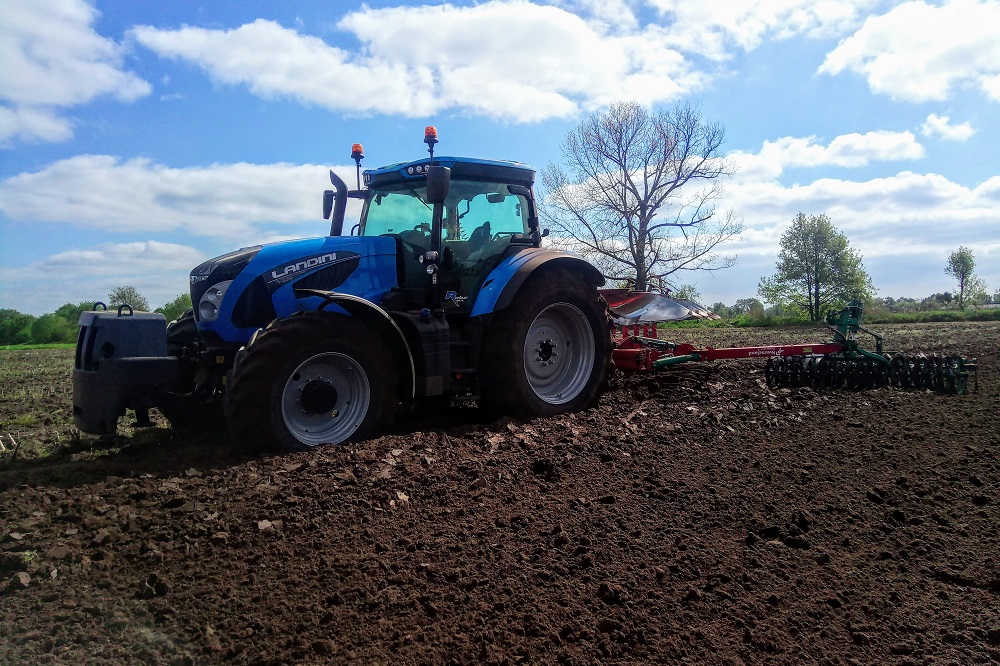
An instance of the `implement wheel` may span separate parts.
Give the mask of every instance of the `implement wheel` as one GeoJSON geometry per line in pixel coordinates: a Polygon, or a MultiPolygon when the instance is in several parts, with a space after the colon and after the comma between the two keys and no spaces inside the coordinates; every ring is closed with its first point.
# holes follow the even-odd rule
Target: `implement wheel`
{"type": "Polygon", "coordinates": [[[234,440],[248,450],[264,450],[277,446],[288,451],[303,451],[319,445],[363,440],[390,421],[397,404],[396,375],[388,360],[390,354],[379,336],[352,318],[333,314],[313,312],[276,321],[257,334],[237,356],[228,384],[224,404],[227,424],[234,440]]]}
{"type": "Polygon", "coordinates": [[[780,358],[776,359],[776,357],[768,357],[765,367],[765,382],[770,387],[776,387],[778,384],[778,363],[780,362],[780,358]]]}
{"type": "Polygon", "coordinates": [[[595,289],[585,283],[578,274],[562,270],[551,270],[533,276],[521,286],[511,306],[497,313],[485,339],[481,376],[481,405],[491,412],[523,418],[531,418],[581,410],[594,404],[604,389],[611,356],[610,330],[604,305],[595,289]]]}
{"type": "Polygon", "coordinates": [[[909,360],[907,356],[903,354],[898,354],[893,356],[890,362],[890,380],[892,385],[901,388],[909,388],[911,384],[910,373],[909,360]]]}

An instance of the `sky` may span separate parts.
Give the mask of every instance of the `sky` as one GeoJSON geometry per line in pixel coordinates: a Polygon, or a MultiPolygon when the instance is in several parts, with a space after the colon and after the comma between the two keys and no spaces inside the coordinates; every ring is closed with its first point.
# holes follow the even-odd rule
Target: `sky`
{"type": "MultiPolygon", "coordinates": [[[[738,168],[717,205],[742,219],[746,231],[722,250],[739,258],[732,269],[682,276],[708,304],[755,297],[759,278],[773,274],[781,236],[797,213],[826,214],[858,251],[881,297],[918,297],[956,288],[944,270],[948,255],[963,245],[971,249],[990,293],[1000,290],[1000,0],[881,1],[877,0],[501,0],[431,4],[393,0],[346,1],[166,2],[59,0],[0,0],[0,307],[40,315],[67,303],[104,299],[115,286],[133,285],[156,307],[187,291],[187,272],[206,258],[258,243],[328,234],[320,209],[330,167],[353,185],[352,143],[364,144],[367,168],[424,157],[423,127],[434,124],[440,133],[437,153],[522,161],[540,169],[561,159],[561,142],[582,120],[617,100],[635,100],[655,110],[689,102],[727,129],[724,151],[738,168]]],[[[352,199],[347,216],[356,219],[360,211],[352,199]]]]}

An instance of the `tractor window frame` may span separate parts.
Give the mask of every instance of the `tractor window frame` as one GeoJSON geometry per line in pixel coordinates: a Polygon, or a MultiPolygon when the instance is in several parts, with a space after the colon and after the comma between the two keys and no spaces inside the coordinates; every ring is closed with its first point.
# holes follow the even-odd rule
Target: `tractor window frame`
{"type": "MultiPolygon", "coordinates": [[[[524,195],[510,193],[506,184],[471,180],[453,180],[446,200],[442,226],[442,241],[468,241],[473,231],[490,221],[490,234],[520,235],[528,233],[529,202],[524,195]]],[[[372,190],[365,202],[360,222],[359,235],[366,236],[396,235],[430,229],[433,207],[426,199],[426,187],[401,184],[372,190]]]]}

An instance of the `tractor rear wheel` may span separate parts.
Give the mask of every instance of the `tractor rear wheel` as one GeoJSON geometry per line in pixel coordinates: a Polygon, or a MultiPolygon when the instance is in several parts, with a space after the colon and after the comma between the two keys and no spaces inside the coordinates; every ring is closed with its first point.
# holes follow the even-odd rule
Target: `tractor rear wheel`
{"type": "Polygon", "coordinates": [[[493,413],[529,418],[581,410],[593,405],[605,389],[611,354],[610,330],[605,305],[594,288],[586,284],[577,274],[562,270],[555,270],[532,276],[519,290],[513,302],[508,308],[497,313],[485,341],[480,379],[482,406],[493,413]]]}
{"type": "Polygon", "coordinates": [[[227,424],[234,440],[246,449],[263,450],[277,446],[288,451],[305,451],[322,444],[337,444],[364,439],[390,422],[397,404],[396,375],[380,337],[364,325],[349,317],[325,313],[311,312],[275,321],[252,338],[245,349],[238,354],[228,380],[224,405],[227,424]]]}

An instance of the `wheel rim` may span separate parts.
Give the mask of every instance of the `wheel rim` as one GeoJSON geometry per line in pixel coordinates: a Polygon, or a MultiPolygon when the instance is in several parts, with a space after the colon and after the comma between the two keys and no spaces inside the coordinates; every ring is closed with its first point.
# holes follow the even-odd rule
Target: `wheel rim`
{"type": "Polygon", "coordinates": [[[308,446],[343,442],[357,430],[367,414],[370,401],[370,385],[366,374],[360,364],[352,358],[338,353],[328,352],[313,356],[301,363],[289,377],[284,386],[281,399],[282,416],[287,430],[298,440],[308,446]]]}
{"type": "Polygon", "coordinates": [[[556,303],[542,310],[531,323],[525,339],[523,357],[526,378],[532,390],[538,398],[549,404],[564,404],[576,398],[585,388],[591,376],[595,359],[596,345],[589,321],[583,312],[572,304],[556,303]]]}

